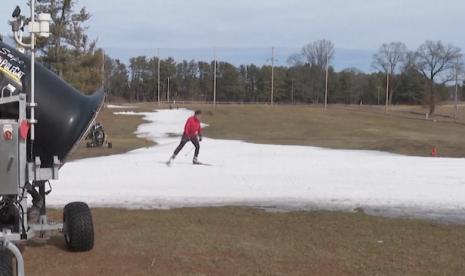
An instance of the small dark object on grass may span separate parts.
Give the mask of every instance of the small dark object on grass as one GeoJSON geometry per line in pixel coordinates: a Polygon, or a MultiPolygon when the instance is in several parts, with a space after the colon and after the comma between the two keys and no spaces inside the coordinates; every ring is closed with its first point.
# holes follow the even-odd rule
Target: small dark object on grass
{"type": "Polygon", "coordinates": [[[107,141],[107,136],[105,132],[101,123],[96,123],[96,124],[92,126],[86,139],[89,140],[86,144],[87,149],[88,148],[101,147],[105,146],[109,148],[112,148],[112,143],[107,141]]]}

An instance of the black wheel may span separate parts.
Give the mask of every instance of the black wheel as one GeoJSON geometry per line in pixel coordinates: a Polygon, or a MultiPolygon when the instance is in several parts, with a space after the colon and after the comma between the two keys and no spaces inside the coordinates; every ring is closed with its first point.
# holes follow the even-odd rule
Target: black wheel
{"type": "Polygon", "coordinates": [[[112,149],[110,148],[112,148],[112,143],[110,141],[108,144],[108,148],[112,149]]]}
{"type": "Polygon", "coordinates": [[[92,249],[94,245],[94,234],[92,217],[90,209],[86,203],[82,202],[73,202],[66,205],[63,212],[63,228],[65,241],[68,248],[71,251],[79,252],[88,251],[92,249]]]}
{"type": "Polygon", "coordinates": [[[87,142],[86,145],[87,148],[90,148],[91,147],[91,143],[89,142],[87,142]]]}
{"type": "Polygon", "coordinates": [[[12,276],[13,274],[13,254],[7,249],[0,249],[0,276],[12,276]]]}

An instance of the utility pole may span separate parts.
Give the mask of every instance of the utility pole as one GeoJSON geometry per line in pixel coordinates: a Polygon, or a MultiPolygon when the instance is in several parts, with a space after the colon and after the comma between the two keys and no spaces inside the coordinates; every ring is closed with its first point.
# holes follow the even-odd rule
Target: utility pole
{"type": "Polygon", "coordinates": [[[458,114],[458,61],[459,63],[458,59],[457,62],[455,66],[455,88],[454,103],[455,107],[454,112],[454,119],[457,120],[458,114]]]}
{"type": "Polygon", "coordinates": [[[274,65],[275,53],[275,49],[276,48],[272,47],[272,54],[271,65],[272,63],[271,70],[271,101],[271,105],[275,104],[274,103],[274,65]]]}
{"type": "MultiPolygon", "coordinates": [[[[30,115],[31,133],[30,135],[32,145],[35,138],[35,126],[37,123],[35,116],[35,107],[38,105],[35,101],[35,41],[36,39],[34,31],[30,31],[30,36],[31,42],[30,41],[31,58],[30,71],[31,85],[30,90],[31,88],[30,104],[31,108],[30,109],[30,115]]],[[[35,4],[36,0],[30,1],[31,15],[31,26],[35,26],[35,4]]]]}
{"type": "Polygon", "coordinates": [[[103,48],[102,51],[102,84],[101,84],[104,91],[105,91],[105,52],[103,48]]]}
{"type": "Polygon", "coordinates": [[[294,79],[292,79],[291,82],[291,102],[293,106],[294,104],[294,79]]]}
{"type": "Polygon", "coordinates": [[[167,82],[167,101],[169,104],[170,100],[170,77],[168,77],[167,82]]]}
{"type": "Polygon", "coordinates": [[[328,101],[328,84],[329,66],[329,49],[327,49],[326,54],[326,69],[325,86],[325,100],[324,109],[326,112],[328,101]]]}
{"type": "Polygon", "coordinates": [[[389,109],[389,88],[390,76],[389,71],[387,71],[387,75],[386,88],[386,96],[385,109],[385,113],[388,113],[389,109]]]}
{"type": "Polygon", "coordinates": [[[214,48],[214,72],[213,95],[213,105],[216,105],[216,101],[217,85],[217,61],[216,48],[214,48]]]}
{"type": "Polygon", "coordinates": [[[157,60],[158,58],[157,65],[157,91],[158,105],[160,105],[160,50],[158,47],[157,52],[157,60]]]}
{"type": "MultiPolygon", "coordinates": [[[[36,37],[40,37],[47,38],[50,36],[50,24],[51,18],[50,14],[46,13],[41,13],[37,15],[37,18],[35,18],[35,8],[36,0],[30,0],[30,8],[31,14],[29,26],[30,38],[30,44],[27,44],[22,41],[22,29],[24,22],[20,20],[19,24],[13,24],[12,27],[13,33],[13,37],[15,41],[20,47],[29,48],[31,52],[30,67],[30,97],[28,105],[29,106],[30,114],[29,122],[31,126],[30,131],[30,140],[33,142],[35,139],[35,126],[37,123],[35,112],[35,108],[37,107],[37,103],[35,101],[35,67],[36,47],[35,43],[36,37]]],[[[12,15],[17,21],[20,14],[16,15],[18,16],[12,15]]]]}
{"type": "Polygon", "coordinates": [[[378,90],[377,97],[377,105],[380,105],[380,88],[378,85],[377,90],[378,90]]]}

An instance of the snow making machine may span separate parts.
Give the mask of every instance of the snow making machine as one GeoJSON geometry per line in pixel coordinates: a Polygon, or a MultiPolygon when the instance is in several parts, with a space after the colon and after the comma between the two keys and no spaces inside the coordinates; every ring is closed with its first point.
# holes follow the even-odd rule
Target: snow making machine
{"type": "MultiPolygon", "coordinates": [[[[90,96],[83,95],[39,63],[35,63],[33,49],[30,56],[0,41],[0,276],[17,274],[24,275],[24,262],[20,248],[27,245],[25,241],[34,238],[48,238],[53,231],[63,232],[67,248],[72,251],[87,251],[93,249],[94,239],[92,216],[89,207],[83,202],[68,203],[63,210],[63,222],[55,223],[48,220],[46,209],[46,198],[51,190],[50,181],[58,179],[59,171],[70,154],[80,142],[92,124],[103,103],[104,97],[103,91],[97,92],[90,96]],[[28,205],[28,198],[33,200],[28,205]]],[[[34,41],[34,34],[46,36],[48,31],[48,15],[38,14],[38,22],[32,19],[29,24],[32,41],[34,41]]],[[[13,15],[17,20],[13,21],[13,31],[16,42],[23,47],[35,48],[23,43],[18,33],[23,27],[24,22],[17,9],[13,15]]],[[[34,0],[31,3],[31,10],[34,11],[34,0]]]]}
{"type": "Polygon", "coordinates": [[[86,138],[89,141],[85,144],[87,148],[105,147],[112,148],[112,143],[108,141],[108,137],[105,131],[104,130],[103,125],[99,122],[97,122],[91,127],[89,132],[86,138]]]}

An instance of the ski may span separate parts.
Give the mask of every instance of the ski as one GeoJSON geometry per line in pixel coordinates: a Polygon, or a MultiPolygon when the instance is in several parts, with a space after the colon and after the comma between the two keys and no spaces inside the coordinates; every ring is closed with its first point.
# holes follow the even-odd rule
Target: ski
{"type": "MultiPolygon", "coordinates": [[[[178,163],[178,164],[183,165],[189,165],[189,164],[201,166],[213,166],[213,164],[199,162],[195,163],[179,162],[178,163]]],[[[169,167],[173,167],[172,166],[174,162],[169,160],[170,161],[159,161],[158,163],[164,164],[169,167]]]]}
{"type": "Polygon", "coordinates": [[[199,162],[195,163],[193,163],[193,165],[204,166],[214,166],[211,164],[199,162]]]}

